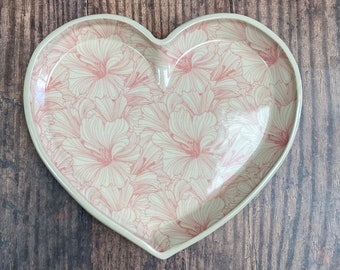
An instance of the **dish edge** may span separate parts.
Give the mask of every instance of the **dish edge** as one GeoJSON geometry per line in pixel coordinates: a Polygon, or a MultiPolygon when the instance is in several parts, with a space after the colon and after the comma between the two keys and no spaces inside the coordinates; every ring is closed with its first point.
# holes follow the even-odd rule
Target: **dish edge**
{"type": "Polygon", "coordinates": [[[24,92],[23,96],[24,110],[27,125],[34,145],[40,157],[45,165],[65,190],[89,213],[99,221],[131,241],[159,259],[166,259],[197,242],[201,240],[219,228],[227,222],[243,209],[264,187],[275,174],[286,158],[293,144],[298,129],[302,107],[302,86],[301,77],[298,66],[293,55],[287,45],[270,29],[261,23],[249,17],[243,15],[226,13],[218,13],[203,16],[193,19],[181,25],[174,30],[165,39],[159,39],[153,36],[152,33],[139,23],[131,19],[119,15],[103,14],[85,16],[71,21],[61,26],[52,32],[42,40],[35,50],[31,57],[26,73],[24,84],[24,92]],[[154,44],[162,46],[169,42],[187,28],[198,23],[205,21],[221,19],[242,21],[262,31],[276,42],[284,51],[294,71],[297,93],[296,115],[290,137],[285,149],[274,165],[254,190],[237,206],[223,218],[203,232],[186,242],[177,246],[171,248],[164,252],[159,252],[127,230],[116,224],[112,224],[111,220],[102,214],[88,202],[68,183],[64,181],[61,173],[55,168],[53,163],[48,158],[42,146],[38,144],[39,139],[34,129],[34,123],[31,115],[29,95],[30,81],[33,67],[37,57],[44,46],[53,38],[69,27],[75,24],[94,19],[108,19],[127,23],[142,33],[154,44]]]}

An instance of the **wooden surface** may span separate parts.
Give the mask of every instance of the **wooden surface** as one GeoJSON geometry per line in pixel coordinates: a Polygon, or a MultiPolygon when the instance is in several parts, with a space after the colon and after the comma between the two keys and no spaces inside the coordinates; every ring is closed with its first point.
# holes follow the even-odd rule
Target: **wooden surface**
{"type": "Polygon", "coordinates": [[[0,269],[255,269],[340,269],[340,84],[340,2],[335,0],[286,1],[282,0],[225,0],[156,0],[152,1],[140,0],[0,0],[0,233],[0,269]],[[227,224],[206,238],[165,261],[158,260],[97,221],[88,214],[65,192],[43,164],[37,153],[29,136],[24,117],[22,96],[24,77],[30,57],[37,45],[48,33],[70,20],[90,14],[111,13],[127,16],[139,22],[151,31],[156,37],[163,38],[177,26],[195,17],[216,12],[232,12],[247,15],[258,20],[276,32],[288,45],[296,58],[301,71],[304,91],[304,98],[301,125],[289,157],[272,180],[248,206],[227,224]]]}

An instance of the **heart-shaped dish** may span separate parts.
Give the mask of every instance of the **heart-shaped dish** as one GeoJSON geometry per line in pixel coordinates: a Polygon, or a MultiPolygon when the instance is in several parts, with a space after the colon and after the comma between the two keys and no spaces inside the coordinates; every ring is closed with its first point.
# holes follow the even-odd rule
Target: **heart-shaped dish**
{"type": "Polygon", "coordinates": [[[233,14],[216,14],[195,19],[179,27],[165,39],[159,40],[138,23],[123,17],[111,15],[96,15],[77,19],[57,29],[46,38],[34,52],[26,74],[24,94],[25,115],[33,142],[43,161],[63,187],[90,213],[100,221],[157,257],[163,259],[167,258],[210,234],[241,210],[263,187],[278,169],[291,147],[298,125],[302,101],[301,81],[297,65],[290,51],[280,38],[260,23],[247,17],[233,14]]]}

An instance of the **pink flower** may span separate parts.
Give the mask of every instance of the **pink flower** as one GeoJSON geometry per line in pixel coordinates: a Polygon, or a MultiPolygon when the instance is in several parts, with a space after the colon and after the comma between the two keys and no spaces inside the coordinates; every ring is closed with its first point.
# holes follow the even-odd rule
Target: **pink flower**
{"type": "Polygon", "coordinates": [[[243,77],[251,84],[257,83],[260,84],[267,84],[272,83],[268,67],[266,63],[257,52],[246,43],[234,43],[230,46],[233,53],[240,57],[243,73],[243,77]]]}
{"type": "Polygon", "coordinates": [[[190,113],[182,110],[170,114],[169,125],[169,130],[166,132],[159,132],[155,133],[152,139],[154,143],[162,149],[163,155],[163,170],[171,177],[182,175],[185,179],[202,177],[205,178],[210,178],[214,170],[220,156],[220,149],[216,149],[215,145],[217,137],[217,132],[215,128],[216,122],[215,116],[211,113],[204,113],[201,115],[197,115],[191,116],[190,113]]]}
{"type": "Polygon", "coordinates": [[[168,87],[173,88],[176,92],[180,93],[192,91],[202,93],[205,89],[209,83],[210,75],[213,69],[217,64],[214,58],[215,54],[211,52],[211,46],[204,44],[184,54],[178,58],[177,62],[175,67],[170,75],[170,79],[168,87]]]}
{"type": "Polygon", "coordinates": [[[150,104],[142,107],[142,118],[139,122],[140,126],[146,130],[153,132],[166,131],[169,129],[169,125],[170,113],[177,110],[178,106],[182,103],[182,98],[178,94],[174,93],[170,93],[164,97],[161,101],[150,104]]]}
{"type": "Polygon", "coordinates": [[[86,29],[89,32],[94,34],[98,38],[121,38],[121,36],[119,33],[120,27],[120,23],[118,22],[113,22],[112,20],[102,19],[101,20],[93,21],[89,25],[86,29]]]}
{"type": "Polygon", "coordinates": [[[226,207],[223,212],[226,214],[236,207],[236,206],[250,194],[261,181],[268,172],[272,166],[272,162],[266,163],[262,163],[260,164],[256,162],[256,158],[251,159],[242,169],[235,179],[228,184],[227,189],[224,185],[220,190],[220,196],[225,203],[226,207]]]}
{"type": "Polygon", "coordinates": [[[184,32],[175,39],[169,43],[165,49],[167,55],[171,58],[173,63],[175,63],[185,54],[186,54],[193,49],[191,48],[197,47],[207,42],[208,40],[207,33],[201,29],[197,28],[198,29],[184,31],[184,32]]]}
{"type": "Polygon", "coordinates": [[[264,136],[268,124],[270,113],[270,104],[258,104],[253,96],[245,96],[232,100],[229,105],[231,109],[226,115],[225,125],[228,131],[229,137],[232,138],[241,137],[251,145],[254,151],[264,136]]]}
{"type": "Polygon", "coordinates": [[[217,221],[223,217],[223,212],[224,204],[222,200],[218,198],[216,198],[204,203],[201,207],[192,197],[186,201],[180,201],[177,213],[177,217],[181,221],[176,224],[185,229],[188,234],[192,236],[195,236],[208,228],[217,221]]]}
{"type": "Polygon", "coordinates": [[[166,250],[170,248],[183,243],[191,239],[199,234],[204,231],[223,217],[223,212],[225,205],[222,199],[218,198],[212,200],[207,202],[201,206],[194,198],[190,198],[179,202],[179,206],[177,209],[177,219],[163,224],[160,228],[160,233],[164,236],[158,235],[157,241],[163,243],[162,248],[166,250]],[[168,243],[168,246],[164,246],[164,243],[168,243]],[[168,241],[164,240],[168,238],[168,241]]]}
{"type": "Polygon", "coordinates": [[[210,73],[211,87],[216,99],[220,101],[226,100],[227,101],[231,98],[238,97],[244,93],[243,85],[247,83],[243,76],[243,70],[241,64],[241,60],[240,56],[236,55],[231,52],[230,48],[224,48],[221,46],[219,46],[219,60],[217,67],[210,73]]]}
{"type": "Polygon", "coordinates": [[[239,42],[246,41],[246,28],[247,24],[243,22],[235,20],[235,21],[229,20],[225,20],[225,21],[221,20],[218,25],[216,25],[217,30],[216,28],[215,32],[216,38],[222,39],[223,41],[228,42],[235,42],[235,41],[239,42]]]}
{"type": "Polygon", "coordinates": [[[122,90],[124,79],[132,70],[131,63],[125,59],[129,57],[130,49],[126,49],[118,40],[110,39],[98,39],[89,34],[80,37],[76,50],[71,52],[64,57],[63,64],[69,69],[70,79],[70,87],[76,96],[87,94],[89,98],[103,97],[116,98],[121,90],[122,90]]]}
{"type": "Polygon", "coordinates": [[[129,106],[138,106],[146,104],[151,103],[153,94],[159,92],[159,91],[153,69],[149,62],[146,61],[145,58],[138,55],[138,56],[133,58],[133,71],[125,78],[124,83],[124,91],[123,93],[127,100],[129,106]]]}
{"type": "Polygon", "coordinates": [[[65,108],[61,110],[55,111],[53,115],[53,124],[49,128],[50,132],[53,134],[54,138],[61,137],[64,139],[67,138],[80,138],[80,127],[84,118],[88,118],[91,114],[91,110],[93,110],[94,106],[93,102],[86,99],[80,99],[75,103],[73,103],[71,108],[65,108]]]}
{"type": "Polygon", "coordinates": [[[293,76],[291,67],[288,59],[281,47],[273,40],[269,37],[258,30],[252,27],[248,26],[246,32],[250,45],[258,54],[261,58],[266,64],[269,70],[271,78],[267,78],[267,80],[272,80],[273,83],[280,81],[287,83],[291,80],[292,76],[293,76]]]}
{"type": "Polygon", "coordinates": [[[115,182],[118,186],[122,186],[128,178],[132,164],[138,157],[140,151],[136,145],[135,136],[129,136],[128,131],[129,127],[126,121],[122,119],[118,119],[112,122],[104,122],[100,119],[96,117],[91,118],[83,120],[80,129],[80,138],[70,138],[65,140],[63,144],[64,149],[73,156],[74,176],[80,180],[98,187],[103,186],[107,186],[111,183],[115,182]]]}
{"type": "Polygon", "coordinates": [[[132,169],[132,173],[139,176],[144,175],[150,173],[158,173],[162,168],[162,161],[161,163],[162,154],[160,150],[157,146],[153,144],[153,142],[149,140],[144,143],[139,157],[133,165],[132,169]]]}
{"type": "Polygon", "coordinates": [[[265,163],[270,161],[275,162],[279,156],[285,148],[289,140],[292,127],[293,126],[296,107],[295,101],[293,101],[286,106],[278,107],[273,107],[271,114],[271,120],[268,126],[265,136],[264,142],[262,146],[263,150],[259,154],[257,158],[259,162],[265,163]]]}
{"type": "Polygon", "coordinates": [[[223,156],[220,160],[216,168],[216,172],[213,178],[211,179],[210,184],[207,188],[208,193],[217,194],[219,190],[223,187],[228,186],[232,182],[234,177],[236,177],[239,172],[247,163],[251,158],[255,151],[257,145],[253,144],[247,140],[242,136],[237,136],[233,137],[229,137],[225,146],[226,150],[223,156]]]}
{"type": "Polygon", "coordinates": [[[214,54],[215,46],[207,43],[207,36],[206,32],[200,29],[190,31],[186,31],[172,42],[169,45],[165,50],[165,52],[170,59],[167,61],[171,61],[175,65],[174,68],[170,68],[169,74],[170,78],[167,86],[174,89],[178,93],[193,91],[203,92],[209,80],[210,72],[216,65],[215,52],[214,54]]]}
{"type": "Polygon", "coordinates": [[[215,108],[216,104],[215,97],[212,91],[208,90],[201,94],[196,92],[184,92],[182,96],[183,100],[182,104],[181,104],[177,107],[187,110],[193,115],[199,115],[204,113],[205,112],[213,112],[215,108]]]}
{"type": "Polygon", "coordinates": [[[69,87],[68,82],[68,75],[67,71],[63,68],[56,68],[52,74],[51,74],[49,79],[47,83],[39,89],[40,88],[35,88],[41,90],[41,109],[46,110],[48,107],[48,110],[54,110],[63,108],[64,104],[63,93],[66,92],[69,87]]]}
{"type": "Polygon", "coordinates": [[[136,218],[137,214],[131,205],[133,200],[133,194],[134,190],[131,185],[127,184],[120,188],[112,184],[106,187],[102,187],[99,189],[92,187],[85,190],[84,195],[90,203],[96,207],[100,211],[120,225],[123,226],[135,234],[137,229],[136,218]]]}
{"type": "Polygon", "coordinates": [[[180,178],[178,178],[168,183],[161,186],[161,190],[157,192],[149,194],[150,206],[146,210],[146,214],[150,219],[150,228],[157,229],[161,223],[166,222],[177,219],[177,210],[179,201],[187,199],[193,195],[191,188],[187,182],[180,178]]]}
{"type": "Polygon", "coordinates": [[[282,83],[284,82],[279,82],[276,84],[272,86],[273,92],[273,97],[277,106],[286,106],[297,98],[295,89],[295,79],[287,84],[282,83]]]}
{"type": "Polygon", "coordinates": [[[42,72],[48,74],[52,73],[57,64],[63,56],[75,47],[78,41],[78,37],[86,32],[86,27],[82,24],[78,24],[71,27],[67,28],[67,30],[63,32],[53,39],[47,44],[44,47],[38,56],[39,61],[36,61],[34,71],[39,70],[44,71],[42,72]]]}
{"type": "Polygon", "coordinates": [[[94,101],[94,105],[93,114],[101,119],[105,122],[111,122],[121,118],[127,119],[128,118],[127,109],[127,101],[125,97],[121,95],[116,99],[105,98],[96,98],[94,101]]]}

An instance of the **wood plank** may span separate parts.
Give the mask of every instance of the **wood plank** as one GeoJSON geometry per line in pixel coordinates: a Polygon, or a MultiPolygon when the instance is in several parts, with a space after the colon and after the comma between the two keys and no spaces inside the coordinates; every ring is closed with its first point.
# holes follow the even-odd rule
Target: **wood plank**
{"type": "Polygon", "coordinates": [[[5,0],[0,2],[0,45],[2,49],[0,53],[0,176],[2,183],[0,187],[0,269],[83,269],[91,264],[88,248],[91,242],[91,219],[59,185],[51,175],[38,156],[30,139],[24,117],[22,99],[24,78],[27,65],[33,51],[40,41],[48,34],[62,24],[72,19],[86,14],[86,1],[72,1],[68,4],[64,1],[45,1],[5,0]]]}
{"type": "Polygon", "coordinates": [[[0,193],[0,269],[338,269],[340,265],[339,229],[340,217],[340,149],[337,143],[340,139],[340,97],[338,91],[340,84],[340,2],[336,0],[317,1],[249,0],[97,0],[0,0],[0,102],[0,193]],[[216,12],[234,12],[255,18],[276,32],[290,48],[300,67],[304,91],[304,102],[301,125],[292,150],[278,173],[258,196],[238,215],[211,235],[165,261],[158,260],[91,217],[65,192],[49,172],[38,156],[28,133],[23,113],[22,94],[25,73],[30,56],[40,41],[60,25],[73,19],[89,14],[112,13],[132,18],[148,29],[158,38],[164,38],[179,25],[193,18],[216,12]]]}
{"type": "MultiPolygon", "coordinates": [[[[288,160],[271,183],[263,192],[261,198],[267,198],[273,207],[262,207],[261,216],[270,216],[270,221],[262,228],[263,224],[256,222],[253,230],[258,232],[257,240],[259,253],[258,260],[259,265],[265,268],[272,267],[276,269],[319,269],[322,265],[326,269],[335,269],[339,264],[339,259],[333,255],[340,252],[336,250],[338,233],[331,233],[331,237],[326,241],[322,236],[325,232],[325,227],[332,227],[336,226],[335,212],[326,205],[335,205],[338,197],[335,192],[330,193],[329,189],[335,185],[339,191],[339,165],[335,162],[340,158],[337,150],[327,150],[334,144],[333,140],[339,139],[339,132],[335,132],[333,122],[339,115],[339,111],[335,108],[335,104],[339,104],[339,98],[334,95],[336,80],[339,84],[339,73],[334,72],[339,68],[334,62],[339,57],[337,49],[340,45],[336,39],[336,31],[323,31],[335,27],[336,1],[298,1],[294,2],[274,1],[268,1],[271,7],[270,12],[273,20],[265,23],[281,35],[284,41],[288,44],[296,58],[301,69],[304,91],[304,106],[300,129],[294,146],[288,160]],[[268,242],[267,252],[261,251],[261,247],[268,242]],[[333,61],[333,68],[328,64],[330,57],[333,61]],[[275,232],[278,243],[273,242],[275,232]],[[333,77],[333,87],[328,81],[333,77]],[[328,26],[326,21],[334,25],[328,26]],[[328,189],[329,194],[325,197],[328,189]]],[[[264,13],[269,11],[261,8],[249,10],[246,1],[237,1],[236,6],[236,12],[247,13],[256,18],[270,18],[264,13]]]]}

